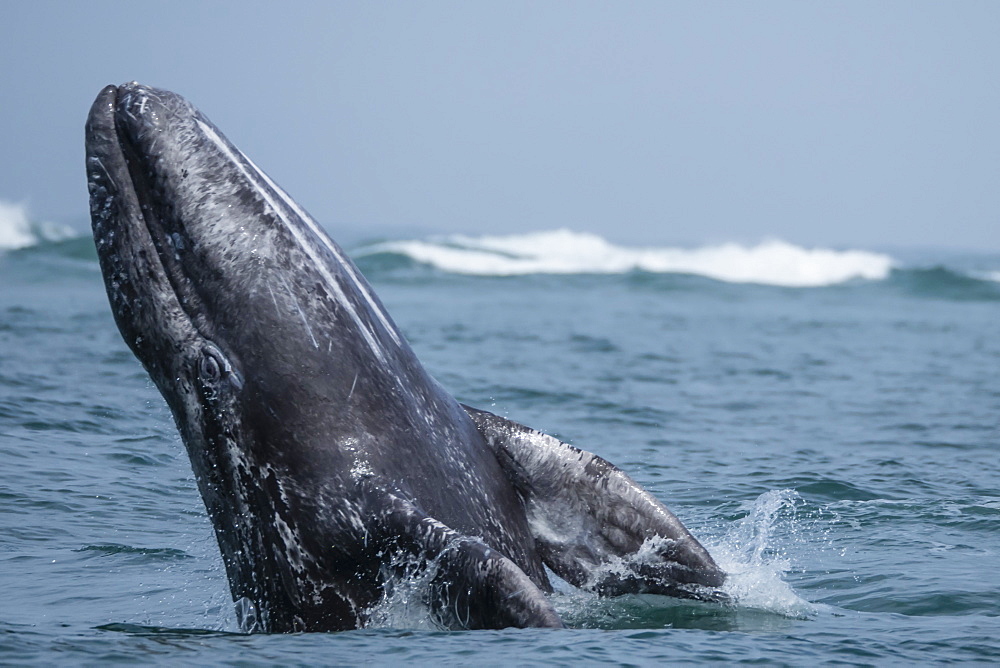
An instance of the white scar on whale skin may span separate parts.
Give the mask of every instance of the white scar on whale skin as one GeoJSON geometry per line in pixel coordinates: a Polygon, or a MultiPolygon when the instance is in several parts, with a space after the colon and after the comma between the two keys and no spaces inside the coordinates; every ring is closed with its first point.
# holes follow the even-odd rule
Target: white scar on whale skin
{"type": "Polygon", "coordinates": [[[272,187],[279,196],[310,228],[314,234],[340,262],[354,283],[356,287],[368,303],[371,309],[379,319],[387,332],[397,345],[402,344],[396,331],[389,321],[387,316],[374,300],[370,292],[360,279],[352,266],[311,216],[300,207],[295,201],[248,157],[240,151],[241,154],[267,184],[272,187]]]}
{"type": "MultiPolygon", "coordinates": [[[[315,267],[321,274],[336,295],[339,303],[343,305],[357,325],[360,332],[373,352],[382,364],[386,364],[385,355],[370,329],[363,321],[334,276],[330,273],[314,250],[303,236],[301,230],[290,221],[283,210],[265,189],[257,188],[258,192],[293,235],[303,251],[313,262],[315,267]]],[[[255,181],[238,158],[211,126],[198,119],[194,120],[205,134],[230,160],[250,183],[255,181]]],[[[270,180],[264,177],[266,182],[275,187],[277,193],[284,194],[281,190],[276,188],[270,180]]],[[[389,331],[398,344],[398,338],[390,327],[389,331]]],[[[385,323],[385,321],[379,310],[374,310],[385,323]]],[[[262,176],[262,172],[254,166],[255,171],[262,176]]],[[[369,302],[371,297],[365,295],[369,302]]],[[[326,238],[322,235],[318,235],[322,239],[326,238]]],[[[308,222],[309,218],[303,218],[308,222]]]]}
{"type": "MultiPolygon", "coordinates": [[[[312,328],[305,314],[299,301],[286,280],[282,277],[282,282],[285,292],[292,302],[315,348],[319,350],[319,345],[313,333],[312,328]]],[[[270,289],[270,285],[267,287],[270,289]]],[[[272,296],[273,299],[273,291],[272,296]]]]}

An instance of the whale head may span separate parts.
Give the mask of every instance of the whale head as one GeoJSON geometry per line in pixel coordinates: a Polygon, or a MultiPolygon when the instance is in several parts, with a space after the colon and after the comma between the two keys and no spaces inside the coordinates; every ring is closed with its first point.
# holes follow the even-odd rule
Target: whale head
{"type": "MultiPolygon", "coordinates": [[[[315,221],[182,96],[136,83],[105,87],[93,104],[86,125],[86,159],[94,237],[114,318],[123,336],[169,404],[188,451],[199,487],[216,530],[236,597],[264,603],[302,594],[308,576],[302,536],[293,535],[292,505],[315,502],[316,488],[298,489],[294,485],[323,469],[327,486],[352,484],[336,475],[352,468],[343,444],[363,445],[372,432],[364,423],[378,417],[364,402],[397,391],[400,374],[423,375],[402,337],[357,269],[315,221]]],[[[264,627],[294,628],[294,623],[258,620],[264,627]]],[[[283,604],[265,606],[275,610],[296,608],[283,604]]]]}

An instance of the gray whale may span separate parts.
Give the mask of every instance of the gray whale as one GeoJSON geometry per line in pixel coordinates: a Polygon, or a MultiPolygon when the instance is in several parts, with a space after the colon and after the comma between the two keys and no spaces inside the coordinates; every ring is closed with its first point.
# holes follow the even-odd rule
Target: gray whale
{"type": "Polygon", "coordinates": [[[393,583],[417,567],[427,578],[426,604],[435,622],[445,628],[558,627],[563,624],[546,595],[552,589],[543,564],[572,584],[610,595],[640,591],[712,600],[726,577],[709,554],[668,509],[607,461],[496,415],[461,405],[426,372],[360,272],[319,225],[191,104],[175,93],[132,83],[102,89],[86,122],[86,158],[93,232],[113,316],[125,341],[143,365],[171,408],[217,537],[242,627],[248,631],[279,632],[340,630],[364,626],[393,583]]]}

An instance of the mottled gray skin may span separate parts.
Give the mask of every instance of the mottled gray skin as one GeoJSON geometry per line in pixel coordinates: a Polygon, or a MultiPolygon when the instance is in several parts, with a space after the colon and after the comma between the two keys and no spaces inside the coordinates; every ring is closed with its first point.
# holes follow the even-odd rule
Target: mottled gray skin
{"type": "Polygon", "coordinates": [[[423,560],[434,570],[428,602],[437,622],[448,627],[562,626],[544,593],[550,591],[542,560],[568,581],[605,592],[650,591],[688,596],[707,596],[694,585],[717,586],[725,579],[711,558],[673,515],[609,463],[501,418],[460,406],[424,369],[358,270],[321,228],[186,100],[169,92],[131,83],[101,90],[86,125],[87,166],[94,236],[114,318],[123,336],[170,405],[221,548],[232,591],[245,629],[276,632],[349,629],[364,625],[403,558],[423,560]],[[662,550],[659,565],[634,564],[624,576],[600,576],[600,565],[635,554],[646,540],[659,537],[677,548],[662,550]],[[590,468],[570,465],[585,455],[590,468]]]}

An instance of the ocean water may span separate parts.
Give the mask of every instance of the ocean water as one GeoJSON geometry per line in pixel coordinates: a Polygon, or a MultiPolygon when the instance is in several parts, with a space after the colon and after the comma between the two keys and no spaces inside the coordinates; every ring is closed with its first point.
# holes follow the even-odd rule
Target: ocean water
{"type": "Polygon", "coordinates": [[[380,627],[336,634],[246,635],[238,633],[221,559],[178,436],[164,403],[112,323],[91,240],[59,228],[30,224],[22,209],[6,207],[0,218],[0,664],[456,664],[649,665],[672,662],[871,665],[1000,661],[1000,256],[979,254],[878,252],[802,248],[782,242],[689,249],[624,247],[568,230],[516,236],[385,239],[348,248],[427,367],[459,399],[546,431],[617,463],[675,511],[731,574],[727,587],[735,602],[726,606],[643,595],[604,600],[563,585],[552,599],[571,629],[446,632],[433,628],[403,600],[388,608],[380,627]]]}

